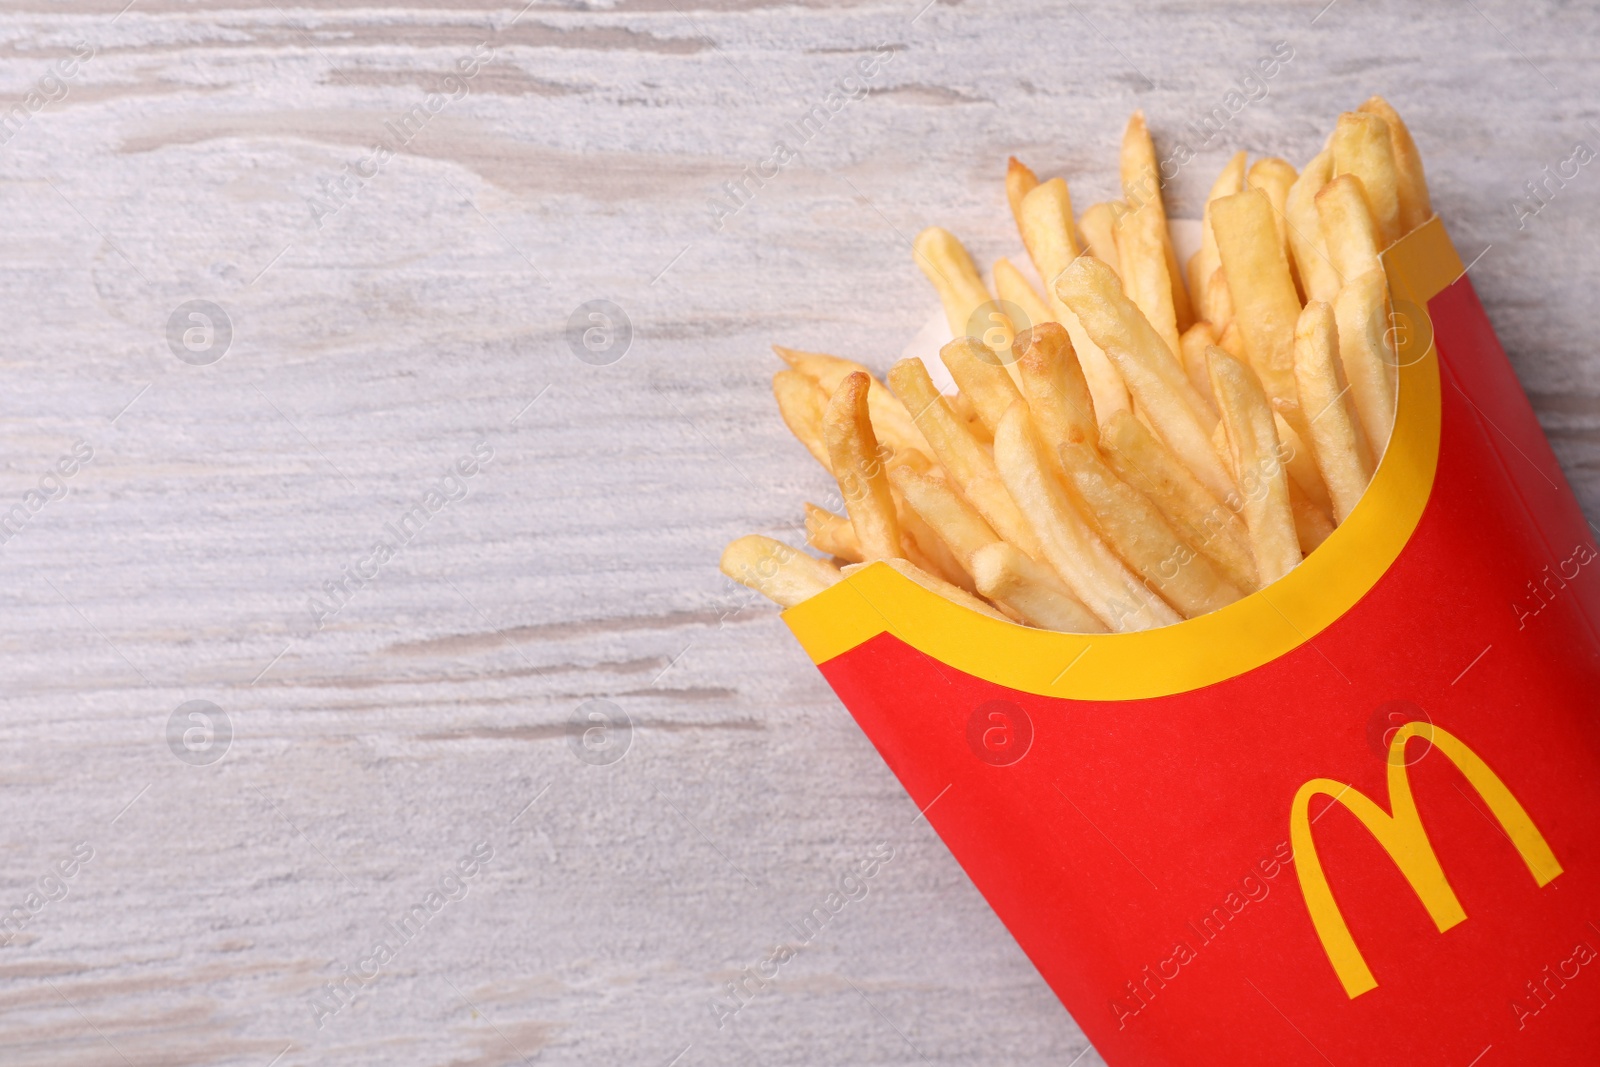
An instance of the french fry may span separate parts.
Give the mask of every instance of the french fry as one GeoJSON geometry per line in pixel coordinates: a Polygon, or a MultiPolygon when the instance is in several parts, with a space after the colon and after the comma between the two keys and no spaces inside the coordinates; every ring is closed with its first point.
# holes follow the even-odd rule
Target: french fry
{"type": "Polygon", "coordinates": [[[1226,274],[1219,264],[1206,283],[1204,297],[1208,312],[1204,321],[1208,321],[1219,334],[1234,325],[1234,318],[1231,293],[1228,288],[1226,274]]]}
{"type": "MultiPolygon", "coordinates": [[[[1210,190],[1202,215],[1202,244],[1191,263],[1191,285],[1200,302],[1200,317],[1210,322],[1219,330],[1223,330],[1231,319],[1231,306],[1225,313],[1212,303],[1212,278],[1221,266],[1211,215],[1213,202],[1227,196],[1243,191],[1246,177],[1246,152],[1240,151],[1235,154],[1221,172],[1210,190]]],[[[1226,298],[1225,287],[1220,294],[1226,298]]]]}
{"type": "Polygon", "coordinates": [[[1066,183],[1059,177],[1040,185],[1025,196],[1021,208],[1019,230],[1040,278],[1046,283],[1046,295],[1056,319],[1068,332],[1093,395],[1097,414],[1104,419],[1111,411],[1128,409],[1130,404],[1128,393],[1118,373],[1103,352],[1088,337],[1076,315],[1059,300],[1054,287],[1055,278],[1081,254],[1071,232],[1072,217],[1070,197],[1066,183]]]}
{"type": "Polygon", "coordinates": [[[1351,389],[1351,395],[1374,462],[1382,458],[1395,421],[1397,357],[1390,347],[1388,336],[1388,297],[1386,273],[1380,269],[1352,278],[1339,293],[1335,304],[1340,360],[1351,389]]]}
{"type": "Polygon", "coordinates": [[[896,492],[897,518],[900,526],[903,557],[927,572],[961,588],[970,593],[976,593],[976,587],[972,578],[961,561],[934,529],[925,522],[915,510],[906,505],[902,497],[896,492]]]}
{"type": "Polygon", "coordinates": [[[1387,124],[1397,176],[1397,192],[1399,203],[1399,227],[1401,235],[1408,233],[1428,220],[1432,215],[1430,197],[1420,155],[1408,128],[1394,108],[1383,97],[1375,95],[1360,106],[1359,111],[1378,116],[1387,124]]]}
{"type": "Polygon", "coordinates": [[[1239,474],[1241,504],[1240,511],[1249,533],[1260,580],[1269,585],[1297,566],[1302,559],[1286,471],[1279,457],[1279,444],[1271,410],[1261,383],[1250,368],[1216,346],[1208,351],[1208,363],[1231,455],[1231,465],[1239,474]]]}
{"type": "Polygon", "coordinates": [[[822,418],[829,397],[815,380],[796,370],[783,370],[773,376],[773,390],[780,414],[787,427],[825,469],[832,473],[832,463],[822,433],[822,418]]]}
{"type": "Polygon", "coordinates": [[[1332,177],[1333,151],[1325,150],[1312,159],[1291,186],[1284,208],[1290,247],[1305,300],[1331,301],[1336,297],[1341,279],[1328,253],[1316,204],[1316,196],[1332,177]]]}
{"type": "MultiPolygon", "coordinates": [[[[958,337],[941,348],[941,359],[964,396],[970,400],[984,426],[992,433],[1005,413],[1021,396],[1007,368],[1001,365],[995,353],[977,340],[969,337],[958,337]]],[[[1005,354],[1008,363],[1015,362],[1009,347],[1005,354]]]]}
{"type": "Polygon", "coordinates": [[[992,434],[984,424],[970,398],[958,392],[945,397],[951,410],[979,442],[987,444],[992,443],[992,434]]]}
{"type": "Polygon", "coordinates": [[[931,227],[922,231],[912,243],[918,265],[938,292],[953,337],[968,336],[979,310],[989,304],[991,313],[984,318],[983,329],[987,331],[993,316],[1004,340],[999,350],[1008,349],[1015,332],[998,308],[965,248],[954,235],[939,227],[931,227]]]}
{"type": "MultiPolygon", "coordinates": [[[[1126,482],[1145,493],[1183,538],[1213,561],[1231,581],[1243,591],[1254,591],[1259,585],[1252,549],[1244,523],[1232,509],[1209,493],[1193,474],[1132,415],[1118,412],[1101,431],[1101,449],[1109,466],[1126,482]]],[[[1219,422],[1218,432],[1225,432],[1219,422]]]]}
{"type": "Polygon", "coordinates": [[[1286,413],[1295,416],[1297,422],[1304,422],[1298,403],[1292,407],[1275,400],[1269,402],[1275,409],[1274,414],[1275,426],[1282,449],[1281,454],[1292,487],[1303,491],[1312,502],[1325,510],[1332,511],[1331,497],[1318,469],[1310,445],[1285,418],[1286,413]]]}
{"type": "Polygon", "coordinates": [[[1025,396],[1036,426],[1050,446],[1069,441],[1094,442],[1099,434],[1093,399],[1067,333],[1059,324],[1049,323],[1019,335],[1013,346],[1025,396]]]}
{"type": "MultiPolygon", "coordinates": [[[[1160,176],[1154,147],[1142,110],[1136,110],[1128,121],[1122,142],[1120,168],[1125,200],[1132,214],[1151,213],[1154,217],[1149,232],[1160,236],[1171,302],[1175,315],[1174,337],[1193,322],[1194,316],[1172,244],[1160,187],[1160,176]]],[[[1124,262],[1129,257],[1122,248],[1119,231],[1119,255],[1124,262]]],[[[1126,262],[1121,273],[1127,274],[1126,262]]]]}
{"type": "Polygon", "coordinates": [[[823,417],[823,430],[834,472],[863,556],[867,560],[899,557],[904,555],[895,508],[883,460],[868,412],[867,393],[871,376],[855,371],[846,377],[832,397],[823,417]]]}
{"type": "Polygon", "coordinates": [[[1105,632],[1105,628],[1050,568],[1033,560],[1012,545],[997,540],[977,552],[973,558],[974,574],[978,590],[985,596],[1013,612],[1029,625],[1062,632],[1091,633],[1105,632]]]}
{"type": "Polygon", "coordinates": [[[903,359],[892,367],[889,376],[890,386],[912,412],[919,428],[954,485],[996,532],[1034,558],[1038,559],[1039,543],[1016,504],[1007,493],[990,454],[955,417],[933,384],[921,360],[903,359]]]}
{"type": "Polygon", "coordinates": [[[1115,229],[1118,219],[1128,211],[1127,204],[1121,200],[1096,203],[1087,208],[1079,218],[1078,225],[1088,247],[1088,252],[1100,259],[1120,275],[1122,271],[1120,251],[1117,244],[1115,229]]]}
{"type": "Polygon", "coordinates": [[[1335,526],[1328,513],[1306,497],[1291,479],[1290,486],[1290,499],[1297,540],[1303,555],[1307,555],[1318,547],[1333,533],[1335,526]]]}
{"type": "MultiPolygon", "coordinates": [[[[1293,166],[1283,159],[1270,157],[1257,160],[1249,169],[1247,179],[1248,187],[1261,189],[1268,197],[1274,210],[1274,220],[1292,277],[1297,272],[1288,239],[1288,223],[1286,211],[1288,193],[1298,176],[1293,166]]],[[[1297,288],[1300,283],[1296,277],[1297,288]]]]}
{"type": "Polygon", "coordinates": [[[1333,265],[1343,281],[1356,277],[1381,266],[1379,258],[1379,238],[1360,179],[1352,174],[1345,174],[1331,180],[1317,195],[1315,201],[1325,245],[1333,265]]]}
{"type": "Polygon", "coordinates": [[[725,548],[720,561],[720,570],[726,576],[762,594],[785,608],[793,607],[837,583],[842,577],[841,572],[830,564],[805,554],[771,538],[758,535],[748,535],[737,539],[725,548]]]}
{"type": "Polygon", "coordinates": [[[1048,563],[1079,600],[1113,633],[1169,624],[1180,619],[1175,611],[1143,585],[1095,535],[1073,504],[1061,482],[1058,463],[1048,455],[1033,428],[1025,406],[1018,403],[1001,422],[995,438],[995,461],[1005,486],[1030,525],[1042,554],[1042,561],[1048,563]]]}
{"type": "Polygon", "coordinates": [[[1054,320],[1054,315],[1043,298],[1037,292],[1021,271],[1005,257],[994,262],[993,273],[998,298],[1013,305],[1021,310],[1026,322],[1020,322],[1012,315],[1012,325],[1018,335],[1032,327],[1054,320]]]}
{"type": "MultiPolygon", "coordinates": [[[[905,408],[881,382],[872,376],[868,394],[869,409],[874,429],[881,442],[888,445],[897,452],[910,449],[926,452],[928,447],[905,408]]],[[[833,355],[804,351],[773,345],[773,351],[793,369],[807,375],[820,385],[826,397],[831,397],[845,377],[852,372],[870,373],[865,365],[833,355]]]]}
{"type": "Polygon", "coordinates": [[[1116,223],[1116,238],[1121,264],[1122,288],[1161,337],[1174,361],[1178,360],[1180,351],[1176,312],[1172,299],[1173,286],[1166,264],[1166,229],[1163,218],[1148,205],[1144,210],[1126,212],[1116,223]]]}
{"type": "MultiPolygon", "coordinates": [[[[913,582],[955,604],[1002,621],[1011,621],[988,604],[958,587],[926,571],[904,558],[890,558],[882,561],[913,582]]],[[[841,576],[846,577],[871,564],[863,563],[850,565],[842,569],[841,576]]]]}
{"type": "Polygon", "coordinates": [[[854,563],[863,562],[864,558],[853,527],[849,519],[807,502],[805,506],[806,518],[807,542],[813,547],[832,556],[854,563]]]}
{"type": "Polygon", "coordinates": [[[1180,337],[1180,353],[1182,364],[1191,384],[1206,406],[1208,417],[1215,418],[1218,414],[1210,390],[1210,382],[1205,360],[1205,349],[1218,343],[1218,337],[1211,323],[1202,320],[1195,323],[1180,337]]]}
{"type": "Polygon", "coordinates": [[[1238,323],[1232,320],[1224,330],[1218,340],[1218,346],[1227,351],[1236,358],[1248,362],[1248,357],[1238,323]]]}
{"type": "Polygon", "coordinates": [[[1212,424],[1206,406],[1153,327],[1121,291],[1114,273],[1090,256],[1072,263],[1056,281],[1057,296],[1077,314],[1087,333],[1111,357],[1152,428],[1214,494],[1225,500],[1234,489],[1233,482],[1208,444],[1212,424]]]}
{"type": "Polygon", "coordinates": [[[1023,198],[1040,183],[1035,172],[1013,157],[1009,157],[1005,181],[1008,202],[1014,219],[1020,228],[1020,208],[1023,198]]]}
{"type": "Polygon", "coordinates": [[[1301,306],[1276,229],[1273,209],[1267,195],[1256,188],[1217,200],[1212,206],[1214,227],[1237,324],[1250,363],[1269,396],[1291,403],[1295,400],[1293,369],[1293,336],[1301,306]]]}
{"type": "Polygon", "coordinates": [[[972,558],[978,550],[1001,539],[978,511],[942,476],[916,472],[904,467],[897,467],[890,470],[891,482],[910,508],[934,531],[967,571],[973,572],[972,558]]]}
{"type": "Polygon", "coordinates": [[[1399,199],[1399,176],[1388,124],[1375,114],[1363,112],[1346,112],[1339,116],[1332,140],[1335,176],[1351,173],[1360,179],[1377,228],[1380,251],[1401,237],[1399,199]]]}
{"type": "Polygon", "coordinates": [[[1367,443],[1357,418],[1340,362],[1334,312],[1325,302],[1311,302],[1303,310],[1297,326],[1294,355],[1297,386],[1310,431],[1312,451],[1319,471],[1332,499],[1334,519],[1340,523],[1348,517],[1370,481],[1373,469],[1367,443]]]}
{"type": "Polygon", "coordinates": [[[1068,442],[1056,449],[1070,492],[1081,511],[1111,550],[1169,604],[1187,617],[1202,614],[1238,600],[1242,592],[1178,534],[1148,497],[1119,478],[1101,459],[1090,444],[1068,442]]]}

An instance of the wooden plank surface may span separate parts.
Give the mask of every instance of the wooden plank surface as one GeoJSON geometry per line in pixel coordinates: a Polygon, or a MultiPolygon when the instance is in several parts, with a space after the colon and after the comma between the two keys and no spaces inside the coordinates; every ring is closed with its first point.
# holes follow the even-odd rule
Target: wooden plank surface
{"type": "Polygon", "coordinates": [[[1591,515],[1600,504],[1600,372],[1590,311],[1600,284],[1598,170],[1588,165],[1519,220],[1524,185],[1599,140],[1594,10],[1557,3],[1152,4],[632,2],[517,5],[19,0],[0,15],[0,100],[12,117],[0,152],[1,514],[24,508],[0,555],[8,606],[0,625],[0,909],[22,909],[0,954],[0,1059],[9,1064],[1055,1064],[1100,1062],[775,617],[716,574],[720,545],[751,529],[794,536],[801,500],[827,492],[819,471],[783,431],[768,396],[772,340],[886,364],[935,308],[906,240],[935,221],[961,234],[981,262],[1014,252],[999,178],[1006,153],[1068,178],[1082,204],[1113,192],[1117,136],[1135,106],[1170,147],[1281,40],[1294,58],[1170,183],[1171,214],[1193,217],[1218,164],[1236,149],[1306,160],[1340,111],[1382,91],[1409,117],[1450,229],[1559,454],[1591,515]],[[724,985],[798,937],[793,924],[882,842],[894,859],[724,1027],[712,1007],[724,985]],[[575,757],[580,706],[631,718],[626,756],[598,766],[575,757]],[[569,319],[595,299],[620,307],[632,338],[595,353],[569,343],[569,319]],[[766,166],[779,142],[818,104],[825,109],[788,165],[766,166]],[[190,301],[219,306],[232,336],[198,333],[190,301]],[[735,213],[724,191],[749,168],[767,171],[735,213]]]}

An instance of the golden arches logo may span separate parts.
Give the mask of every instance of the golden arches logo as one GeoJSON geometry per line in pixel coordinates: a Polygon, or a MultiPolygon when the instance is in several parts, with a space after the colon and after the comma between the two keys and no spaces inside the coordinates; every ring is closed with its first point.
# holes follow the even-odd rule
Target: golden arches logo
{"type": "Polygon", "coordinates": [[[1306,782],[1298,791],[1291,807],[1290,832],[1295,868],[1310,917],[1331,963],[1348,996],[1353,999],[1378,985],[1360,952],[1336,902],[1319,859],[1312,834],[1309,806],[1314,797],[1321,794],[1340,804],[1361,821],[1400,870],[1441,933],[1450,929],[1467,917],[1438,860],[1420,818],[1410,786],[1404,752],[1407,741],[1414,737],[1426,739],[1467,778],[1515,847],[1539,888],[1563,873],[1560,864],[1521,804],[1481,758],[1452,734],[1425,722],[1410,722],[1396,729],[1386,754],[1390,813],[1349,785],[1323,777],[1306,782]]]}

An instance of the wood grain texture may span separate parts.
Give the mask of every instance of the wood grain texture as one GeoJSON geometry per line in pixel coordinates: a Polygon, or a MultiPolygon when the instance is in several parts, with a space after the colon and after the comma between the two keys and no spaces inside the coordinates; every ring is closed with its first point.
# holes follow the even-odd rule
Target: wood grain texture
{"type": "Polygon", "coordinates": [[[610,4],[322,3],[24,0],[0,15],[0,102],[53,96],[0,146],[1,514],[22,503],[27,518],[0,549],[7,599],[0,711],[0,907],[26,916],[0,957],[0,1060],[14,1065],[353,1064],[1097,1064],[1084,1040],[769,609],[716,574],[720,545],[748,530],[798,538],[802,500],[829,492],[820,471],[784,431],[768,395],[772,340],[886,364],[936,306],[909,257],[908,237],[936,221],[966,238],[980,263],[1013,254],[1000,178],[1007,153],[1069,180],[1081,205],[1112,193],[1121,123],[1140,106],[1169,146],[1278,40],[1295,58],[1170,185],[1170,213],[1192,218],[1218,165],[1235,149],[1306,160],[1340,111],[1384,91],[1410,120],[1447,222],[1474,280],[1588,510],[1600,507],[1600,366],[1592,341],[1600,171],[1588,165],[1520,228],[1514,202],[1580,140],[1595,148],[1599,17],[1584,5],[1384,3],[1073,5],[653,0],[610,4]],[[792,925],[880,840],[897,851],[875,880],[724,1029],[710,1008],[722,985],[796,936],[792,925]],[[481,841],[494,857],[321,1027],[311,1001],[481,841]],[[493,457],[320,628],[306,605],[482,441],[493,457]],[[893,58],[721,227],[709,202],[882,44],[893,58]],[[493,58],[389,160],[333,204],[329,188],[480,44],[493,58]],[[573,310],[598,298],[625,309],[632,346],[609,366],[579,361],[564,336],[573,310]],[[186,300],[220,304],[233,327],[225,357],[205,367],[174,358],[167,321],[186,300]],[[234,736],[217,763],[182,763],[167,742],[169,717],[192,699],[219,705],[234,736]],[[573,756],[574,710],[607,699],[635,724],[625,759],[596,767],[573,756]],[[94,855],[33,911],[28,896],[83,841],[94,855]],[[68,479],[44,476],[81,439],[94,456],[68,479]],[[60,91],[47,77],[80,43],[94,49],[60,91]]]}

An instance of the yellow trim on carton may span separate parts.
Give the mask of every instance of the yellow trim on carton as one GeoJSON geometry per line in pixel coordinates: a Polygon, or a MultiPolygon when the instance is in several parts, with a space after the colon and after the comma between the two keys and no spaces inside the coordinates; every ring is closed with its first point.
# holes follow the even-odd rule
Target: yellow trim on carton
{"type": "MultiPolygon", "coordinates": [[[[886,631],[941,664],[1009,688],[1039,695],[1086,700],[1146,699],[1197,689],[1241,674],[1291,651],[1335,621],[1374,585],[1397,557],[1415,529],[1430,494],[1438,457],[1440,425],[1440,377],[1431,329],[1415,323],[1400,336],[1398,412],[1391,442],[1367,492],[1347,520],[1298,567],[1270,586],[1217,611],[1162,628],[1131,633],[1079,635],[1043,631],[993,619],[954,604],[908,580],[883,563],[866,568],[782,615],[813,661],[821,664],[886,631]]],[[[1426,318],[1426,303],[1463,274],[1463,265],[1437,216],[1386,250],[1383,256],[1397,310],[1426,318]]]]}

